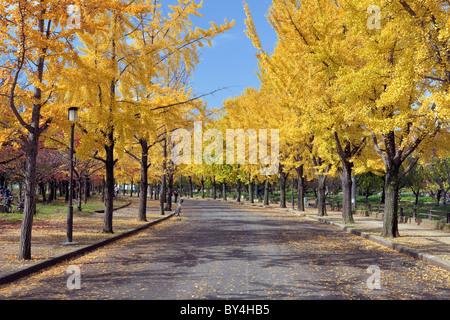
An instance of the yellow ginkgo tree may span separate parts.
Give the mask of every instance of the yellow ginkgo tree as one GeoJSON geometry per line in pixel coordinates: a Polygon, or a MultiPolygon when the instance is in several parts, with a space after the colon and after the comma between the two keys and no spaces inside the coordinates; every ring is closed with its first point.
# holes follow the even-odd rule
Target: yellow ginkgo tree
{"type": "Polygon", "coordinates": [[[346,103],[365,110],[366,116],[364,127],[374,148],[383,162],[385,171],[385,207],[382,236],[389,237],[399,237],[397,218],[399,183],[417,162],[421,158],[431,151],[436,135],[446,135],[448,127],[449,102],[448,98],[449,74],[448,54],[444,63],[444,52],[449,52],[449,28],[448,24],[449,8],[445,1],[423,1],[421,4],[409,1],[379,1],[379,28],[369,27],[367,8],[371,5],[370,1],[361,1],[356,4],[351,1],[342,1],[349,29],[359,40],[354,50],[363,59],[361,64],[347,70],[339,78],[341,99],[346,99],[346,103]]]}
{"type": "Polygon", "coordinates": [[[102,23],[97,18],[109,7],[113,7],[116,1],[80,1],[53,0],[23,1],[1,0],[0,5],[0,58],[2,62],[1,73],[8,75],[2,83],[2,98],[14,116],[16,125],[20,126],[20,138],[22,147],[26,160],[25,171],[26,175],[25,188],[25,200],[20,240],[19,259],[31,259],[31,240],[33,217],[35,210],[36,198],[35,194],[36,186],[36,161],[41,138],[50,125],[54,125],[66,121],[67,104],[55,101],[57,86],[61,79],[62,71],[67,64],[71,62],[76,54],[74,48],[74,43],[77,32],[87,32],[100,27],[102,23]],[[72,5],[76,5],[78,9],[75,17],[70,14],[75,10],[70,10],[72,5]]]}
{"type": "MultiPolygon", "coordinates": [[[[329,76],[322,73],[325,66],[320,57],[316,57],[314,49],[319,47],[320,41],[308,27],[315,22],[309,14],[314,10],[313,6],[302,3],[301,8],[298,2],[290,1],[274,1],[272,6],[269,10],[268,18],[278,35],[278,41],[273,54],[269,56],[267,52],[262,48],[247,5],[244,6],[247,14],[247,33],[257,50],[257,55],[259,59],[261,78],[265,94],[271,96],[274,109],[281,110],[282,115],[278,120],[283,132],[281,144],[287,148],[281,155],[282,167],[296,170],[300,175],[300,182],[303,175],[304,163],[308,163],[308,169],[313,170],[317,175],[319,186],[318,215],[326,215],[325,198],[325,183],[331,167],[328,151],[321,143],[327,144],[327,130],[323,130],[322,115],[328,112],[329,106],[316,92],[323,92],[329,84],[329,76]],[[283,116],[287,121],[283,122],[283,116]]],[[[281,181],[283,184],[283,172],[280,172],[281,181]]]]}
{"type": "Polygon", "coordinates": [[[296,111],[299,118],[298,129],[310,149],[315,168],[321,168],[325,174],[330,164],[332,172],[339,172],[343,183],[344,199],[343,222],[351,222],[350,192],[352,171],[359,173],[379,168],[380,159],[384,162],[386,202],[382,236],[394,237],[398,235],[397,216],[399,182],[415,164],[418,158],[431,150],[433,139],[437,134],[444,135],[448,126],[448,54],[448,5],[443,1],[425,1],[420,4],[408,1],[382,1],[375,7],[370,1],[294,0],[288,1],[273,1],[268,18],[278,35],[278,41],[273,55],[269,56],[262,48],[247,5],[247,32],[258,52],[258,57],[269,79],[267,83],[287,109],[296,111]],[[374,153],[367,150],[369,141],[380,157],[377,162],[373,157],[374,153]],[[406,166],[406,159],[413,158],[406,166]]]}
{"type": "MultiPolygon", "coordinates": [[[[86,107],[80,116],[82,119],[80,125],[84,131],[84,151],[93,153],[93,157],[105,163],[106,177],[106,186],[105,209],[103,232],[113,233],[112,221],[114,178],[114,166],[117,161],[117,149],[126,150],[124,130],[136,130],[129,125],[138,117],[145,121],[152,121],[151,116],[159,114],[143,115],[148,111],[160,111],[163,115],[160,125],[170,124],[173,113],[163,111],[181,102],[170,93],[172,89],[160,83],[166,68],[171,66],[166,62],[175,58],[183,60],[186,70],[192,70],[198,61],[198,47],[210,42],[215,35],[224,32],[233,26],[227,20],[221,27],[213,23],[211,28],[206,30],[192,27],[191,15],[199,15],[198,10],[202,6],[192,1],[179,0],[174,4],[164,8],[161,1],[119,1],[99,18],[109,28],[98,28],[89,33],[79,34],[82,44],[81,53],[71,68],[66,70],[66,79],[64,99],[86,107]]],[[[186,98],[186,93],[182,93],[182,100],[186,98]]]]}

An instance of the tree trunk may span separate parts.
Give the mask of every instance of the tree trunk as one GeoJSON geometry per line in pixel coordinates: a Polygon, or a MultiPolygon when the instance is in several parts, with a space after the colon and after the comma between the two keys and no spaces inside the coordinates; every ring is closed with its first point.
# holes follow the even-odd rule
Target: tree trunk
{"type": "Polygon", "coordinates": [[[237,189],[236,191],[237,197],[236,201],[239,202],[241,202],[241,181],[238,177],[237,184],[237,189]]]}
{"type": "Polygon", "coordinates": [[[294,198],[294,178],[292,174],[291,177],[291,209],[294,210],[295,203],[294,198]]]}
{"type": "Polygon", "coordinates": [[[113,216],[114,194],[114,167],[115,163],[114,158],[114,150],[113,133],[112,128],[109,134],[109,139],[110,145],[105,145],[106,156],[105,165],[106,172],[105,193],[105,207],[103,227],[103,233],[113,233],[113,216]]]}
{"type": "MultiPolygon", "coordinates": [[[[365,191],[365,200],[367,204],[369,201],[369,199],[368,199],[370,195],[370,186],[368,186],[365,191]]],[[[353,180],[352,183],[353,185],[353,180]]]]}
{"type": "Polygon", "coordinates": [[[89,195],[89,192],[90,184],[88,176],[85,176],[84,179],[84,204],[87,204],[87,199],[89,195]]]}
{"type": "MultiPolygon", "coordinates": [[[[150,199],[153,200],[153,183],[149,183],[151,184],[148,184],[148,192],[150,196],[150,199]]],[[[148,171],[147,172],[148,174],[148,171]]]]}
{"type": "Polygon", "coordinates": [[[280,208],[286,208],[286,199],[285,194],[286,178],[287,178],[286,174],[283,170],[281,165],[279,166],[280,178],[280,199],[279,204],[280,208]]]}
{"type": "Polygon", "coordinates": [[[23,186],[22,181],[20,181],[19,184],[19,192],[18,199],[19,203],[21,203],[23,198],[22,194],[23,186]]]}
{"type": "Polygon", "coordinates": [[[49,193],[47,201],[47,203],[51,203],[53,201],[54,197],[54,195],[53,180],[49,180],[51,181],[48,181],[48,185],[49,193]]]}
{"type": "Polygon", "coordinates": [[[165,210],[171,211],[172,209],[171,207],[172,205],[173,184],[173,173],[171,172],[169,172],[168,177],[168,186],[167,197],[167,201],[165,210]]]}
{"type": "Polygon", "coordinates": [[[268,195],[269,191],[269,183],[267,179],[266,178],[264,185],[264,205],[267,206],[269,205],[269,199],[268,195]]]}
{"type": "Polygon", "coordinates": [[[434,199],[436,208],[437,207],[439,206],[442,193],[442,189],[439,189],[436,194],[436,197],[434,199]]]}
{"type": "Polygon", "coordinates": [[[297,182],[297,209],[300,211],[305,211],[304,206],[304,190],[303,183],[304,185],[303,169],[303,165],[301,166],[296,168],[297,173],[298,177],[297,182]]]}
{"type": "Polygon", "coordinates": [[[201,178],[201,197],[204,198],[205,198],[205,192],[204,183],[205,181],[203,175],[201,178]]]}
{"type": "Polygon", "coordinates": [[[351,191],[351,206],[354,211],[356,207],[357,197],[357,183],[356,176],[352,176],[351,178],[352,182],[351,191]]]}
{"type": "Polygon", "coordinates": [[[167,158],[167,138],[166,133],[167,135],[167,130],[164,126],[164,132],[163,153],[163,162],[162,167],[163,173],[161,179],[160,202],[160,214],[164,216],[164,202],[166,199],[166,178],[167,158]]]}
{"type": "Polygon", "coordinates": [[[318,216],[327,216],[326,209],[326,185],[327,175],[320,174],[319,176],[318,174],[318,207],[317,205],[318,212],[318,216]]]}
{"type": "Polygon", "coordinates": [[[45,183],[43,182],[41,182],[38,184],[40,192],[42,196],[42,202],[46,202],[46,192],[45,183]]]}
{"type": "MultiPolygon", "coordinates": [[[[36,177],[37,179],[36,171],[37,159],[39,148],[39,137],[43,130],[39,126],[41,118],[40,112],[42,105],[38,104],[33,104],[31,118],[30,128],[28,132],[28,137],[26,141],[25,156],[25,198],[23,215],[20,238],[19,251],[19,259],[24,260],[31,260],[31,248],[32,226],[34,214],[36,213],[36,177]]],[[[37,78],[41,81],[43,80],[43,76],[45,64],[45,50],[43,49],[42,55],[40,55],[37,61],[37,78]]],[[[40,101],[42,97],[42,92],[40,88],[35,87],[33,97],[36,101],[40,101]]],[[[39,19],[38,30],[40,33],[44,34],[44,19],[39,19]]],[[[11,102],[12,106],[14,104],[12,100],[11,102]]]]}
{"type": "Polygon", "coordinates": [[[398,205],[399,183],[399,166],[392,165],[390,170],[387,171],[385,177],[385,184],[384,188],[385,192],[385,203],[383,221],[383,227],[381,235],[383,237],[388,237],[390,238],[399,237],[398,224],[398,205]]]}
{"type": "Polygon", "coordinates": [[[159,191],[160,185],[161,184],[157,183],[156,184],[154,187],[155,191],[154,189],[154,198],[155,200],[159,200],[159,191]]]}
{"type": "Polygon", "coordinates": [[[140,140],[141,148],[141,162],[140,160],[141,168],[140,193],[139,198],[139,202],[138,221],[147,221],[146,214],[147,203],[148,181],[148,145],[146,140],[142,139],[140,140]]]}
{"type": "Polygon", "coordinates": [[[222,183],[223,191],[223,200],[227,201],[225,200],[227,200],[227,196],[226,191],[227,191],[226,184],[225,182],[222,183]]]}
{"type": "Polygon", "coordinates": [[[384,204],[385,202],[385,189],[383,186],[382,193],[380,201],[380,204],[384,204]]]}
{"type": "Polygon", "coordinates": [[[84,200],[85,202],[86,200],[85,204],[86,202],[87,204],[87,199],[90,198],[92,193],[95,194],[96,190],[95,183],[92,183],[89,178],[90,177],[85,176],[87,183],[85,186],[86,190],[86,196],[84,200]]]}
{"type": "Polygon", "coordinates": [[[350,224],[354,223],[352,205],[352,177],[351,173],[353,164],[345,160],[341,160],[341,162],[343,169],[340,175],[342,186],[343,193],[342,214],[342,222],[345,224],[350,224]]]}
{"type": "Polygon", "coordinates": [[[53,200],[57,200],[58,195],[58,191],[59,181],[58,184],[56,180],[51,181],[53,182],[53,189],[54,191],[53,196],[53,200]]]}
{"type": "Polygon", "coordinates": [[[82,199],[82,191],[81,193],[82,187],[82,178],[80,177],[77,181],[78,186],[77,199],[77,211],[82,211],[82,205],[81,207],[82,199]]]}
{"type": "Polygon", "coordinates": [[[419,193],[421,192],[417,191],[419,192],[415,192],[413,189],[413,192],[415,196],[415,204],[417,207],[419,200],[419,193]]]}
{"type": "Polygon", "coordinates": [[[252,180],[250,178],[249,181],[248,189],[249,197],[249,201],[250,203],[254,203],[253,192],[253,184],[254,184],[252,180]]]}
{"type": "Polygon", "coordinates": [[[32,227],[33,219],[36,209],[36,167],[38,151],[38,133],[30,132],[28,136],[28,144],[25,155],[26,159],[25,168],[26,175],[25,180],[25,196],[24,207],[20,238],[19,259],[23,260],[27,260],[31,259],[31,247],[32,227]]]}
{"type": "MultiPolygon", "coordinates": [[[[352,170],[353,164],[350,160],[352,156],[356,153],[359,148],[355,146],[351,148],[351,144],[348,140],[344,140],[342,145],[336,130],[334,135],[338,153],[341,162],[342,168],[342,172],[339,173],[341,179],[343,194],[342,219],[343,223],[354,223],[353,219],[352,208],[353,210],[352,201],[353,197],[357,198],[356,197],[356,184],[352,179],[352,170]]],[[[356,206],[356,200],[355,203],[356,206]]]]}
{"type": "Polygon", "coordinates": [[[133,191],[134,179],[132,176],[130,186],[130,196],[132,199],[133,195],[133,191]]]}
{"type": "Polygon", "coordinates": [[[166,196],[166,190],[165,192],[166,186],[166,177],[164,173],[161,177],[160,190],[159,194],[160,210],[160,214],[163,215],[165,214],[164,203],[166,196]]]}
{"type": "Polygon", "coordinates": [[[215,176],[213,176],[212,187],[212,198],[215,199],[216,199],[216,185],[215,176]]]}

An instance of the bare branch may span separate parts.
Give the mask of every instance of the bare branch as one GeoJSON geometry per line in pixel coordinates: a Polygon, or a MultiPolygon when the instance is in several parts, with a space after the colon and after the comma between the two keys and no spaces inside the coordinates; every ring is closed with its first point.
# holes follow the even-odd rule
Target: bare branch
{"type": "Polygon", "coordinates": [[[410,163],[407,168],[400,173],[399,174],[398,181],[401,181],[412,169],[417,163],[419,159],[418,157],[415,157],[410,163]]]}
{"type": "Polygon", "coordinates": [[[372,131],[371,131],[373,143],[375,150],[380,156],[382,158],[383,162],[384,163],[387,168],[388,166],[387,160],[383,152],[378,145],[378,141],[376,136],[374,132],[372,131]]]}
{"type": "Polygon", "coordinates": [[[4,161],[0,161],[0,165],[4,165],[12,162],[19,159],[24,156],[24,154],[20,154],[20,155],[10,159],[4,161]]]}

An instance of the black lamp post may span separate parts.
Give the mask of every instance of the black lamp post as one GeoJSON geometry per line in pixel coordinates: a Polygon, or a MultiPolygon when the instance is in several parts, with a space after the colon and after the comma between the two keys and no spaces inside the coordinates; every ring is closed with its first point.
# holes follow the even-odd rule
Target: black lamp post
{"type": "Polygon", "coordinates": [[[75,124],[77,120],[77,116],[78,108],[76,107],[72,107],[68,109],[68,120],[71,121],[71,136],[70,145],[71,143],[70,152],[69,178],[69,182],[68,193],[69,191],[68,197],[69,205],[68,203],[67,226],[67,241],[62,243],[64,245],[75,245],[79,243],[72,241],[72,237],[73,225],[73,190],[72,186],[73,172],[73,165],[74,143],[74,136],[75,124]]]}

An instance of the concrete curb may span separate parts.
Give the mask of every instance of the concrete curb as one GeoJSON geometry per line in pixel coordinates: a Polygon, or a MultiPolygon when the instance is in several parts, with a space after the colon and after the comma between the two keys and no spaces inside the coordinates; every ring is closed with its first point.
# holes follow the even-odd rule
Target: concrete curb
{"type": "MultiPolygon", "coordinates": [[[[272,209],[285,212],[290,212],[298,215],[316,220],[323,223],[336,226],[347,232],[357,235],[399,252],[407,255],[415,259],[443,269],[450,272],[450,263],[431,255],[423,253],[417,251],[392,242],[384,238],[349,227],[343,224],[328,220],[324,218],[307,214],[296,210],[285,208],[279,208],[256,203],[246,203],[226,200],[216,199],[223,202],[227,202],[233,204],[237,204],[253,206],[258,206],[264,208],[272,209]]],[[[205,198],[203,200],[215,200],[205,198]]]]}
{"type": "Polygon", "coordinates": [[[134,229],[122,233],[94,244],[85,246],[76,250],[63,254],[35,264],[31,266],[26,267],[0,275],[0,285],[10,283],[19,279],[40,271],[44,269],[65,261],[70,260],[88,253],[119,240],[138,233],[150,227],[158,224],[170,218],[176,214],[176,212],[172,212],[172,213],[160,219],[153,221],[134,229]]]}

